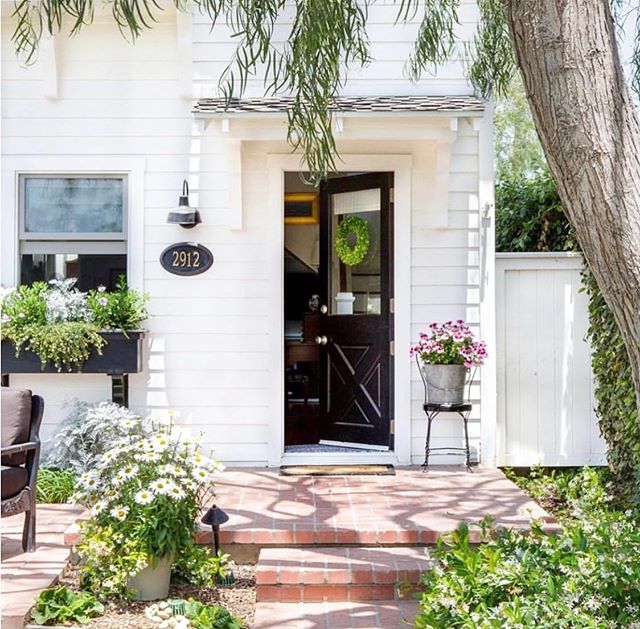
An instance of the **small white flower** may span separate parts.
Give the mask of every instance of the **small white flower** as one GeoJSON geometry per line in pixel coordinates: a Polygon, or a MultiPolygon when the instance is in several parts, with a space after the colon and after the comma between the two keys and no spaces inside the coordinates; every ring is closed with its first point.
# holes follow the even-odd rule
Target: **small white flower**
{"type": "Polygon", "coordinates": [[[111,516],[115,518],[120,521],[125,520],[127,516],[129,511],[129,507],[125,505],[126,506],[117,506],[111,509],[110,512],[111,516]]]}
{"type": "Polygon", "coordinates": [[[106,286],[102,285],[99,285],[97,289],[98,291],[98,292],[102,293],[106,292],[106,286]]]}
{"type": "Polygon", "coordinates": [[[160,461],[161,456],[159,452],[151,451],[153,452],[144,452],[138,456],[140,461],[146,462],[150,462],[152,463],[160,461]]]}
{"type": "Polygon", "coordinates": [[[99,476],[97,472],[93,470],[80,474],[79,482],[82,487],[88,490],[92,490],[96,489],[99,484],[99,476]]]}
{"type": "Polygon", "coordinates": [[[161,474],[180,477],[185,475],[184,471],[173,464],[166,464],[158,467],[158,472],[161,474]]]}
{"type": "Polygon", "coordinates": [[[167,449],[169,445],[169,440],[166,435],[160,434],[155,434],[152,438],[153,447],[155,451],[161,452],[167,449]]]}
{"type": "Polygon", "coordinates": [[[140,490],[135,494],[134,499],[138,504],[143,505],[147,505],[151,503],[154,499],[154,494],[147,490],[140,490]]]}
{"type": "Polygon", "coordinates": [[[137,465],[130,465],[123,468],[120,472],[125,480],[131,479],[137,475],[139,469],[137,465]]]}
{"type": "Polygon", "coordinates": [[[202,468],[197,468],[193,470],[192,475],[195,480],[201,483],[209,482],[210,478],[210,473],[206,469],[202,468]]]}
{"type": "Polygon", "coordinates": [[[168,495],[174,485],[174,483],[168,478],[160,478],[150,483],[150,488],[153,493],[163,495],[168,495]]]}
{"type": "Polygon", "coordinates": [[[137,423],[136,420],[132,419],[125,419],[122,423],[122,427],[127,430],[131,430],[131,429],[136,427],[137,423]]]}
{"type": "Polygon", "coordinates": [[[185,497],[185,493],[183,489],[182,489],[178,486],[174,484],[169,488],[168,494],[170,497],[179,500],[183,499],[185,497]]]}
{"type": "Polygon", "coordinates": [[[102,500],[98,500],[93,506],[91,509],[91,515],[95,517],[96,516],[103,512],[108,506],[108,501],[103,499],[102,500]]]}

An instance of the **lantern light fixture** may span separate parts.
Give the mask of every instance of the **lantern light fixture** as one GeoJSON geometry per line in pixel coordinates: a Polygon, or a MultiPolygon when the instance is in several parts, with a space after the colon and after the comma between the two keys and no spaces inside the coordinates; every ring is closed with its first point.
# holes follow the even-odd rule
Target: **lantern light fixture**
{"type": "Polygon", "coordinates": [[[182,194],[179,198],[178,206],[169,212],[166,223],[179,225],[184,228],[192,228],[202,222],[198,209],[189,205],[189,187],[186,178],[183,182],[182,194]]]}

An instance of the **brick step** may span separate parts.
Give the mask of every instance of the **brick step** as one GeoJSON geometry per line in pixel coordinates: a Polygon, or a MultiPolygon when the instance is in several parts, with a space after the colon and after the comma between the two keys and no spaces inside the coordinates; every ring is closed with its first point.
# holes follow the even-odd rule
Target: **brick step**
{"type": "Polygon", "coordinates": [[[398,629],[415,625],[413,620],[418,611],[417,601],[376,601],[374,602],[342,602],[294,603],[258,602],[256,608],[253,629],[398,629]]]}
{"type": "Polygon", "coordinates": [[[394,600],[402,596],[409,596],[414,592],[422,573],[430,567],[430,561],[423,548],[413,547],[369,548],[337,547],[333,548],[262,548],[256,569],[257,601],[284,602],[366,601],[394,600]]]}

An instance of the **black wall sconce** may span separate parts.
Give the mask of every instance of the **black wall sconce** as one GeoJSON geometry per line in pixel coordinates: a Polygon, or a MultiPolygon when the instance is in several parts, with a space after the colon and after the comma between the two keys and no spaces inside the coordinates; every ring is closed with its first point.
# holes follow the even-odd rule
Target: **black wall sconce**
{"type": "Polygon", "coordinates": [[[183,182],[182,196],[180,196],[178,206],[169,212],[166,223],[179,225],[184,228],[192,228],[202,222],[198,209],[194,208],[189,205],[189,187],[186,178],[183,182]]]}

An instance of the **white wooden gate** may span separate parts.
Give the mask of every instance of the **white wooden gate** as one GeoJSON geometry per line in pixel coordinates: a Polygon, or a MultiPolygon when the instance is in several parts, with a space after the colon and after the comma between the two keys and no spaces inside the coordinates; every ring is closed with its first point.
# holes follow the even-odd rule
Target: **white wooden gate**
{"type": "Polygon", "coordinates": [[[588,325],[587,296],[580,292],[582,259],[578,253],[534,253],[518,254],[506,253],[496,255],[496,293],[498,405],[497,464],[513,466],[528,466],[539,463],[550,466],[604,464],[606,447],[599,433],[594,407],[590,347],[585,338],[588,325]]]}

